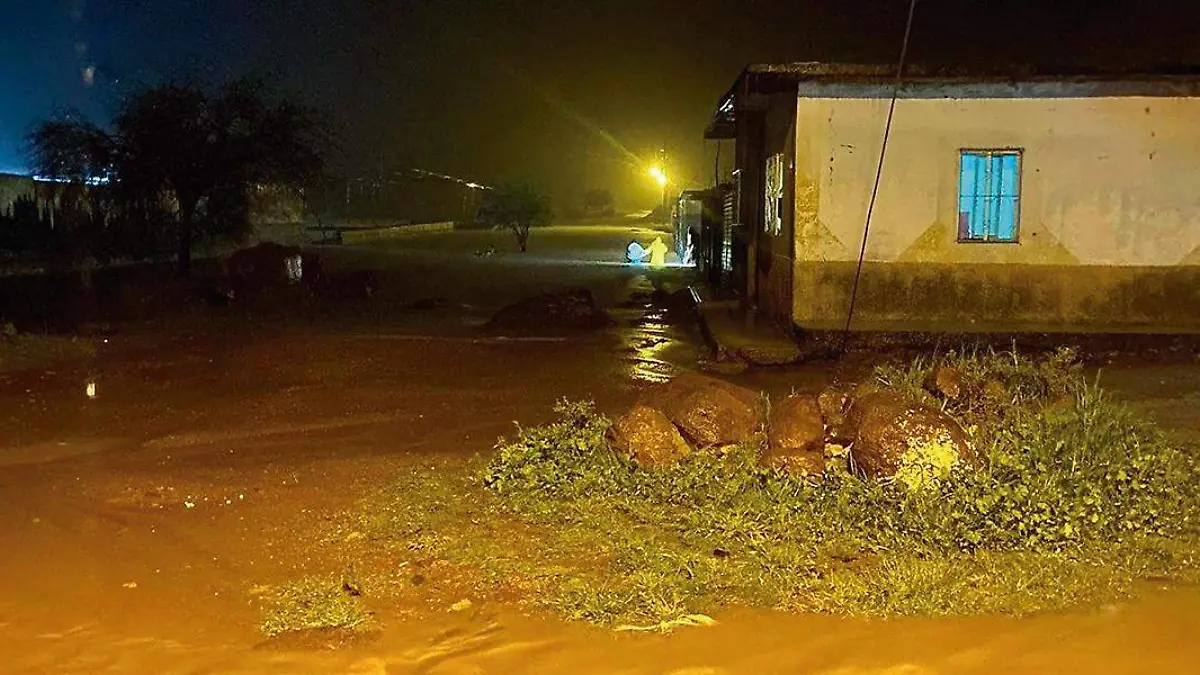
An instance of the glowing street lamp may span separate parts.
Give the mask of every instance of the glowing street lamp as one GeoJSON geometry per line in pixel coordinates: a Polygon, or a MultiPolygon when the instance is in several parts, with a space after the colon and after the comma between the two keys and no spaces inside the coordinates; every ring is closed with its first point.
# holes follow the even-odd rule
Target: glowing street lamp
{"type": "Polygon", "coordinates": [[[667,209],[668,199],[668,189],[669,179],[662,167],[659,165],[654,165],[648,170],[648,174],[659,184],[662,194],[662,207],[665,217],[669,219],[669,213],[667,209]]]}

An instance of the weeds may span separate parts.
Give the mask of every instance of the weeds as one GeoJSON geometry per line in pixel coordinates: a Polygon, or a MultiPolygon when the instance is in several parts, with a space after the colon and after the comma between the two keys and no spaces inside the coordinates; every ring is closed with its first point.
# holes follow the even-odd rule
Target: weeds
{"type": "MultiPolygon", "coordinates": [[[[425,476],[405,482],[372,512],[373,536],[393,539],[480,572],[483,586],[512,588],[533,603],[571,618],[606,624],[622,622],[652,625],[734,604],[870,615],[1024,613],[1105,601],[1128,592],[1140,578],[1196,578],[1200,513],[1195,462],[1085,382],[1068,354],[1038,364],[1011,354],[977,354],[958,358],[966,392],[989,381],[1004,387],[1009,405],[991,418],[969,397],[950,413],[977,415],[973,441],[984,460],[980,466],[955,465],[948,478],[913,492],[899,482],[863,481],[835,462],[817,484],[758,468],[758,446],[733,447],[719,453],[697,453],[673,467],[647,472],[612,452],[603,438],[609,422],[584,403],[560,403],[558,423],[523,429],[468,481],[425,476]]],[[[915,396],[934,362],[910,368],[881,369],[878,379],[915,396]]]]}
{"type": "Polygon", "coordinates": [[[89,358],[95,355],[95,344],[90,340],[82,338],[17,332],[13,324],[0,322],[0,372],[20,370],[43,367],[62,362],[89,358]]]}
{"type": "Polygon", "coordinates": [[[269,596],[264,619],[260,627],[261,631],[270,638],[289,632],[334,628],[351,629],[363,625],[372,616],[362,606],[355,590],[344,577],[323,577],[309,576],[283,585],[273,590],[269,596]]]}

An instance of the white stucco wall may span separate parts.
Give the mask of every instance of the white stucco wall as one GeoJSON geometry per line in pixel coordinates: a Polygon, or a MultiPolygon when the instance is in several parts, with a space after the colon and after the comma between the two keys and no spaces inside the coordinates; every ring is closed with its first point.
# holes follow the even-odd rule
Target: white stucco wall
{"type": "MultiPolygon", "coordinates": [[[[866,254],[869,261],[1167,266],[1200,263],[1200,98],[1131,97],[946,99],[942,98],[899,99],[866,254]],[[1020,243],[957,243],[958,150],[966,148],[1019,148],[1023,150],[1020,243]]],[[[796,259],[804,261],[856,260],[889,102],[882,98],[802,98],[797,101],[796,149],[796,259]]]]}

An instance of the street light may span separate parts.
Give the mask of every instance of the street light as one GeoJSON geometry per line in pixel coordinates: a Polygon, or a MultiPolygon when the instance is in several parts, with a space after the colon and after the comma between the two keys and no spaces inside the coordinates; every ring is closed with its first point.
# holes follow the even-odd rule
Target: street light
{"type": "Polygon", "coordinates": [[[662,167],[659,165],[654,165],[648,170],[648,174],[659,184],[662,192],[662,206],[664,213],[664,217],[669,220],[670,216],[667,206],[668,202],[668,189],[669,179],[662,167]]]}
{"type": "Polygon", "coordinates": [[[660,166],[654,165],[648,171],[649,175],[657,182],[659,183],[660,187],[665,188],[669,181],[668,177],[660,166]]]}

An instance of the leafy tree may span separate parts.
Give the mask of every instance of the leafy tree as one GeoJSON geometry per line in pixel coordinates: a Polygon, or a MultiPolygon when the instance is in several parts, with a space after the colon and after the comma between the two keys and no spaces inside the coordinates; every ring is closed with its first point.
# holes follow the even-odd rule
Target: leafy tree
{"type": "MultiPolygon", "coordinates": [[[[112,183],[109,190],[122,220],[122,229],[134,239],[159,240],[173,224],[179,272],[189,273],[193,242],[201,236],[241,236],[248,228],[252,192],[263,186],[301,188],[322,170],[322,128],[307,108],[285,102],[272,102],[259,82],[239,79],[212,93],[192,83],[165,83],[136,92],[120,106],[111,134],[75,116],[54,118],[40,124],[28,138],[34,163],[43,175],[80,183],[103,177],[112,183]]],[[[129,247],[145,243],[128,240],[129,247]]]]}
{"type": "Polygon", "coordinates": [[[26,138],[30,148],[30,157],[36,174],[53,180],[85,183],[108,177],[111,173],[116,151],[114,140],[103,130],[85,119],[76,110],[68,109],[59,112],[53,117],[39,123],[26,138]]]}
{"type": "Polygon", "coordinates": [[[586,192],[584,196],[584,210],[590,215],[611,215],[614,211],[612,191],[605,189],[591,189],[586,192]]]}
{"type": "Polygon", "coordinates": [[[522,252],[526,251],[531,227],[549,224],[552,213],[549,198],[533,185],[526,183],[511,183],[499,186],[487,192],[479,209],[478,221],[496,228],[507,228],[513,233],[522,252]]]}
{"type": "Polygon", "coordinates": [[[164,84],[139,92],[125,103],[115,122],[123,150],[115,177],[132,197],[144,200],[168,193],[178,206],[178,263],[181,274],[188,273],[192,244],[197,235],[242,235],[249,224],[250,190],[264,184],[300,187],[319,173],[322,163],[319,149],[319,126],[309,110],[289,103],[271,103],[258,83],[240,79],[212,95],[192,84],[164,84]]]}
{"type": "Polygon", "coordinates": [[[111,176],[117,151],[114,139],[102,129],[84,119],[76,110],[65,109],[37,125],[27,136],[30,159],[36,175],[50,180],[38,188],[47,193],[50,206],[47,210],[49,230],[46,234],[64,252],[74,256],[87,247],[107,222],[111,207],[108,192],[94,187],[111,176]]]}

